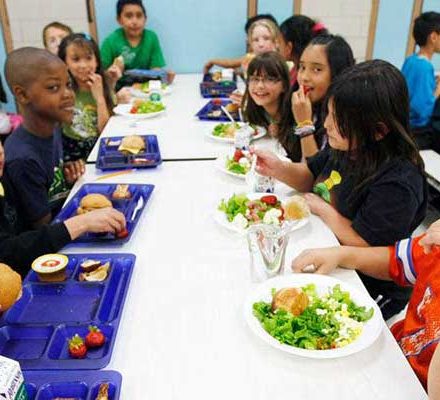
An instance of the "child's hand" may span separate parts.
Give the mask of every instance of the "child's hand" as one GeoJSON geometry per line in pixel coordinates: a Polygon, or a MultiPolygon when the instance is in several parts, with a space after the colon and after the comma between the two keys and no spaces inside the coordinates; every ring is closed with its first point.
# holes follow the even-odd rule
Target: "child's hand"
{"type": "Polygon", "coordinates": [[[305,196],[304,197],[307,202],[312,213],[322,218],[326,216],[326,215],[331,212],[335,210],[334,209],[332,205],[328,203],[319,196],[313,193],[307,193],[303,195],[305,196]]]}
{"type": "Polygon", "coordinates": [[[82,159],[74,161],[66,162],[64,165],[64,174],[66,181],[70,184],[72,184],[85,173],[85,163],[82,159]]]}
{"type": "Polygon", "coordinates": [[[125,104],[130,103],[132,96],[129,88],[128,87],[124,87],[121,89],[116,93],[117,101],[118,104],[125,104]]]}
{"type": "Polygon", "coordinates": [[[232,101],[234,104],[241,105],[243,97],[243,93],[238,89],[237,89],[233,91],[229,97],[232,101]]]}
{"type": "Polygon", "coordinates": [[[419,243],[423,248],[425,253],[428,254],[432,251],[432,247],[435,246],[435,247],[440,246],[440,220],[438,220],[432,224],[428,229],[425,236],[419,241],[419,243]]]}
{"type": "Polygon", "coordinates": [[[270,151],[260,149],[252,148],[251,153],[256,155],[257,157],[256,171],[260,174],[264,176],[269,176],[276,177],[283,168],[283,163],[276,154],[270,151]]]}
{"type": "Polygon", "coordinates": [[[108,232],[113,233],[121,232],[126,226],[126,222],[124,214],[111,207],[107,207],[109,208],[98,209],[82,215],[81,216],[87,232],[100,233],[104,233],[108,232]]]}
{"type": "Polygon", "coordinates": [[[327,274],[333,271],[340,263],[340,255],[341,249],[337,247],[333,248],[329,248],[305,250],[296,258],[292,262],[291,268],[295,272],[315,272],[319,274],[327,274]]]}
{"type": "Polygon", "coordinates": [[[304,86],[301,84],[298,90],[292,94],[291,103],[292,101],[292,111],[295,121],[298,123],[308,120],[312,120],[313,113],[312,112],[312,104],[309,95],[309,93],[305,94],[304,91],[304,86]]]}
{"type": "Polygon", "coordinates": [[[113,85],[122,77],[123,71],[115,64],[113,64],[106,70],[106,74],[108,78],[112,83],[113,85]]]}
{"type": "Polygon", "coordinates": [[[91,74],[88,80],[87,85],[91,91],[92,95],[96,101],[104,97],[103,81],[101,76],[99,74],[93,73],[95,74],[91,74]]]}
{"type": "Polygon", "coordinates": [[[204,66],[203,72],[204,74],[208,74],[210,70],[214,64],[210,59],[204,66]]]}

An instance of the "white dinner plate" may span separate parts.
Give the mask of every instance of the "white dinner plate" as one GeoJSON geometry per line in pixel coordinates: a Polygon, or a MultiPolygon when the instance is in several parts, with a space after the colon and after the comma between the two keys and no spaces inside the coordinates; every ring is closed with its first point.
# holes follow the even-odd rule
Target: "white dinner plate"
{"type": "MultiPolygon", "coordinates": [[[[132,96],[138,98],[149,100],[150,98],[150,93],[146,93],[139,89],[136,89],[132,87],[129,88],[129,89],[132,96]]],[[[172,88],[169,84],[166,88],[161,90],[161,92],[163,96],[167,96],[172,93],[172,88]]]]}
{"type": "Polygon", "coordinates": [[[246,299],[244,306],[244,315],[247,323],[253,333],[258,337],[271,346],[287,353],[310,358],[335,358],[344,357],[359,352],[370,346],[378,337],[381,332],[383,325],[382,315],[379,308],[372,298],[366,293],[362,292],[350,285],[333,277],[315,274],[297,273],[293,273],[289,275],[279,276],[268,280],[260,284],[250,291],[246,299]],[[315,284],[318,294],[322,295],[328,292],[328,290],[339,284],[343,291],[348,291],[352,300],[359,306],[364,306],[368,309],[373,308],[374,313],[371,319],[365,322],[361,335],[354,341],[344,347],[326,350],[311,350],[303,349],[281,343],[264,330],[260,322],[253,314],[253,304],[260,301],[271,302],[272,298],[271,292],[272,288],[277,290],[282,288],[291,287],[302,287],[311,283],[315,284]]]}
{"type": "Polygon", "coordinates": [[[162,110],[163,111],[148,113],[136,114],[130,113],[131,108],[133,107],[132,104],[118,104],[113,110],[113,112],[117,115],[123,116],[132,119],[144,119],[153,118],[161,115],[165,113],[166,109],[162,110]]]}
{"type": "MultiPolygon", "coordinates": [[[[244,236],[247,232],[248,228],[242,229],[234,225],[228,221],[226,214],[222,211],[216,209],[213,216],[215,221],[220,225],[231,231],[235,232],[244,236]]],[[[289,231],[293,231],[301,228],[308,223],[310,218],[308,217],[295,221],[289,221],[289,231]]],[[[267,195],[271,195],[273,193],[247,193],[246,196],[251,200],[255,200],[267,195]]],[[[285,199],[281,196],[274,194],[282,203],[285,199]]],[[[226,200],[232,196],[232,195],[224,199],[226,200]]],[[[220,200],[217,205],[217,207],[220,203],[220,200]]]]}
{"type": "MultiPolygon", "coordinates": [[[[246,177],[246,175],[244,174],[240,174],[230,171],[226,168],[226,160],[228,156],[219,156],[215,162],[215,167],[222,172],[229,175],[237,178],[241,180],[245,181],[246,177]]],[[[232,154],[231,157],[233,156],[232,154]]]]}
{"type": "MultiPolygon", "coordinates": [[[[213,133],[213,129],[210,130],[206,132],[206,134],[209,138],[215,141],[223,143],[234,143],[234,139],[235,138],[214,136],[213,133]]],[[[259,139],[265,136],[267,132],[267,130],[263,127],[257,127],[256,130],[257,130],[257,134],[251,136],[251,141],[259,139]]]]}

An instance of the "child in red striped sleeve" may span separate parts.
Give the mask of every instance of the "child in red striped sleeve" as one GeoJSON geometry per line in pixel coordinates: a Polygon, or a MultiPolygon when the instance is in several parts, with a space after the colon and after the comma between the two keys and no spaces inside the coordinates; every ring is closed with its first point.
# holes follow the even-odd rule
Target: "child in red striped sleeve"
{"type": "MultiPolygon", "coordinates": [[[[364,248],[343,246],[334,248],[307,250],[298,256],[292,263],[292,269],[297,272],[302,272],[306,266],[313,265],[315,272],[328,273],[332,271],[338,266],[351,269],[355,268],[367,275],[384,280],[393,280],[401,286],[414,286],[405,318],[392,325],[391,330],[399,344],[404,354],[425,388],[439,385],[438,378],[440,371],[435,372],[428,370],[435,351],[440,338],[440,219],[429,227],[425,235],[398,241],[395,246],[385,247],[374,247],[364,248]]],[[[436,361],[433,365],[440,367],[440,363],[436,361]]],[[[440,392],[440,388],[433,389],[440,392]]]]}

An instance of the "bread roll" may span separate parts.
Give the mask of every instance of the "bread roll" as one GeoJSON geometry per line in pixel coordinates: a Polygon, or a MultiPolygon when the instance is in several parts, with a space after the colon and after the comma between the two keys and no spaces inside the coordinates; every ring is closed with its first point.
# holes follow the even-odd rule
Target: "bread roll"
{"type": "Polygon", "coordinates": [[[131,136],[126,136],[122,139],[121,144],[118,149],[120,151],[126,152],[134,154],[137,154],[144,150],[145,150],[146,147],[144,139],[140,136],[136,135],[129,135],[131,136]]]}
{"type": "Polygon", "coordinates": [[[5,311],[11,307],[21,296],[22,284],[20,275],[16,272],[11,269],[7,264],[0,263],[0,313],[5,311]]]}
{"type": "Polygon", "coordinates": [[[305,310],[309,303],[308,297],[301,289],[295,288],[284,288],[277,291],[273,297],[272,306],[272,310],[275,311],[281,309],[289,312],[296,316],[300,315],[305,310]]]}
{"type": "Polygon", "coordinates": [[[77,210],[77,214],[79,215],[98,209],[112,207],[111,201],[105,196],[101,194],[96,193],[92,193],[85,196],[81,199],[80,206],[77,210]]]}

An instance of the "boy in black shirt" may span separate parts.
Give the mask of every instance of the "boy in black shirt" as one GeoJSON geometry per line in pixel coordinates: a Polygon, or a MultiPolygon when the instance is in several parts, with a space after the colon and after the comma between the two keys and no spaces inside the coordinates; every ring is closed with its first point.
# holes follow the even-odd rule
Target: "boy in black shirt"
{"type": "Polygon", "coordinates": [[[60,123],[70,123],[73,117],[74,105],[74,93],[71,87],[70,79],[66,65],[57,57],[44,50],[28,47],[10,52],[5,65],[5,76],[11,90],[21,107],[24,120],[22,125],[7,139],[5,146],[6,154],[5,180],[16,205],[23,229],[27,229],[49,223],[60,208],[68,193],[67,183],[73,183],[84,171],[84,165],[80,161],[63,165],[62,160],[62,146],[59,134],[56,130],[60,123]]]}

